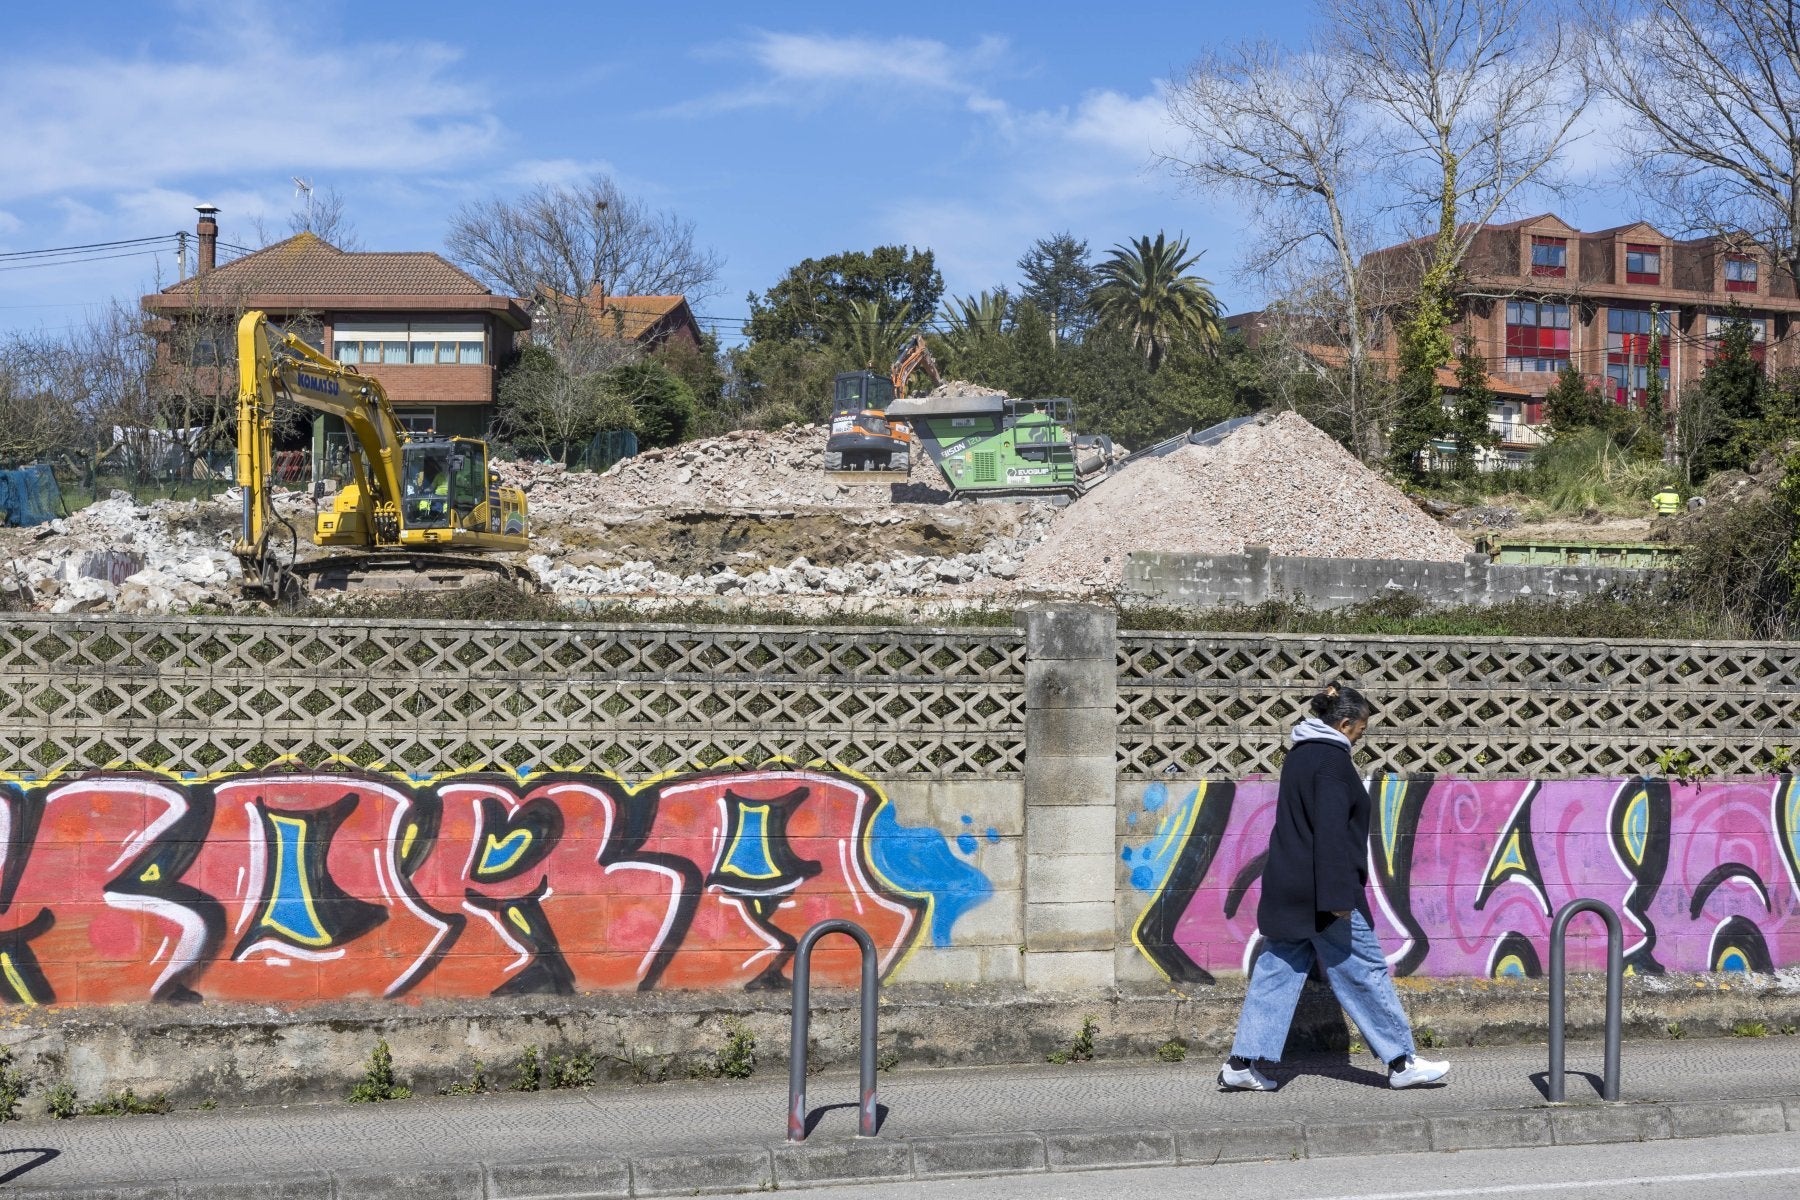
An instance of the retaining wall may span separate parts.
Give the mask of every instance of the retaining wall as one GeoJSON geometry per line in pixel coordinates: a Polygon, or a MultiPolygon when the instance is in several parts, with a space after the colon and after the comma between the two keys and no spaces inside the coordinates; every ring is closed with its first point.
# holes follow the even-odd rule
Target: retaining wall
{"type": "Polygon", "coordinates": [[[1462,563],[1273,556],[1266,547],[1251,547],[1241,555],[1207,555],[1134,551],[1127,554],[1122,595],[1128,603],[1206,608],[1296,597],[1316,609],[1333,609],[1401,592],[1419,596],[1435,606],[1486,605],[1524,598],[1579,597],[1642,584],[1650,576],[1646,571],[1628,568],[1499,564],[1482,554],[1469,554],[1462,563]]]}
{"type": "MultiPolygon", "coordinates": [[[[1107,1004],[1136,1045],[1164,1031],[1205,1041],[1228,1019],[1248,952],[1284,732],[1321,680],[1354,679],[1382,706],[1360,760],[1372,779],[1371,898],[1397,973],[1440,1027],[1481,1026],[1468,987],[1495,988],[1491,1020],[1524,1030],[1503,996],[1536,997],[1551,913],[1570,898],[1594,895],[1620,910],[1651,1026],[1663,1007],[1654,980],[1723,970],[1768,986],[1687,992],[1800,1018],[1777,973],[1800,962],[1800,794],[1785,770],[1800,704],[1800,647],[1119,633],[1112,610],[1055,604],[1024,612],[1016,629],[754,629],[9,617],[0,627],[0,745],[12,774],[0,788],[0,998],[15,1006],[20,1053],[72,1078],[180,1088],[188,1076],[234,1080],[233,1093],[304,1088],[268,1062],[338,1062],[344,1045],[386,1028],[430,1061],[501,1060],[529,1040],[614,1039],[620,1064],[699,1052],[726,1020],[781,1011],[793,939],[816,920],[848,916],[874,933],[903,1038],[918,1061],[1001,1060],[1053,1040],[1071,1005],[1107,1004]]],[[[824,943],[815,962],[826,982],[854,979],[849,949],[824,943]]],[[[1602,952],[1578,925],[1570,965],[1594,969],[1602,952]]]]}

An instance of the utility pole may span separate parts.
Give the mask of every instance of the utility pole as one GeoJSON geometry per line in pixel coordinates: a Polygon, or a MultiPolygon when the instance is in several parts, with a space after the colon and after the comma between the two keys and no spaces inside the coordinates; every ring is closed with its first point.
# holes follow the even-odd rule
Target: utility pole
{"type": "Polygon", "coordinates": [[[178,282],[187,279],[187,231],[182,230],[177,232],[178,264],[178,282]]]}

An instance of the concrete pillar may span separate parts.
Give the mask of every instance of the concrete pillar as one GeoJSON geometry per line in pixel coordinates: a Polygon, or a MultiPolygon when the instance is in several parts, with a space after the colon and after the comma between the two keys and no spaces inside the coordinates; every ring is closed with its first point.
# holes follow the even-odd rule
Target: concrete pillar
{"type": "Polygon", "coordinates": [[[1026,610],[1026,703],[1024,924],[1026,986],[1037,991],[1084,990],[1114,985],[1115,812],[1117,733],[1116,611],[1103,606],[1057,603],[1026,610]]]}
{"type": "Polygon", "coordinates": [[[1245,603],[1249,605],[1262,604],[1276,595],[1272,586],[1271,548],[1264,546],[1252,545],[1245,548],[1245,556],[1247,563],[1248,586],[1245,603]]]}

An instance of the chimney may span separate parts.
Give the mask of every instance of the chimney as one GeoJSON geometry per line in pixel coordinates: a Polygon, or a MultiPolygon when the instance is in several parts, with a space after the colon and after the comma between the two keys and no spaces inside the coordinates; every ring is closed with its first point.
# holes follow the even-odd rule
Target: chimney
{"type": "Polygon", "coordinates": [[[219,210],[216,206],[204,204],[196,207],[199,216],[196,227],[198,248],[197,275],[203,275],[213,270],[216,264],[216,254],[218,231],[216,216],[219,210]]]}

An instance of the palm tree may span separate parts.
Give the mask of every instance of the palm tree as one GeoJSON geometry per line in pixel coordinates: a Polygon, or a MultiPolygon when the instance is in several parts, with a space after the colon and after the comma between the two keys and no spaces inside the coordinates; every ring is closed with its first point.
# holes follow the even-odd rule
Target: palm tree
{"type": "Polygon", "coordinates": [[[904,311],[886,312],[877,300],[848,302],[834,320],[833,341],[847,350],[858,368],[886,371],[898,348],[923,328],[921,323],[911,320],[904,311]]]}
{"type": "Polygon", "coordinates": [[[1091,302],[1098,319],[1128,336],[1133,346],[1143,351],[1154,371],[1175,341],[1193,339],[1210,352],[1218,344],[1220,333],[1220,307],[1207,279],[1187,273],[1205,251],[1189,254],[1186,237],[1168,243],[1160,231],[1153,242],[1145,235],[1129,246],[1117,244],[1096,270],[1102,282],[1093,290],[1091,302]]]}
{"type": "Polygon", "coordinates": [[[942,319],[945,329],[944,340],[953,353],[959,355],[968,354],[979,342],[1004,333],[1011,302],[1009,292],[1003,287],[992,291],[984,291],[974,296],[957,297],[945,304],[942,319]]]}

